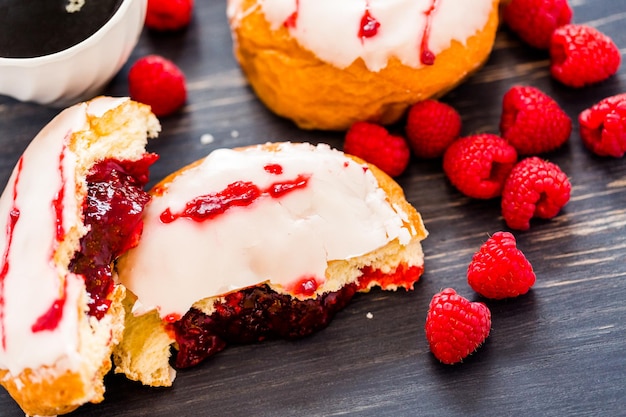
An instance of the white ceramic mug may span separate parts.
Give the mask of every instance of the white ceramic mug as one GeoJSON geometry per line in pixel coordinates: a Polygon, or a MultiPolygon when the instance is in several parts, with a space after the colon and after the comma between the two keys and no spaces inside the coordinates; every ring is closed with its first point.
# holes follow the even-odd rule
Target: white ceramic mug
{"type": "Polygon", "coordinates": [[[24,58],[8,58],[0,57],[0,95],[6,95],[22,101],[30,101],[51,106],[65,106],[91,98],[99,93],[117,73],[126,62],[137,43],[144,25],[147,4],[147,0],[122,0],[118,9],[106,23],[92,35],[77,44],[61,51],[47,55],[24,58]]]}

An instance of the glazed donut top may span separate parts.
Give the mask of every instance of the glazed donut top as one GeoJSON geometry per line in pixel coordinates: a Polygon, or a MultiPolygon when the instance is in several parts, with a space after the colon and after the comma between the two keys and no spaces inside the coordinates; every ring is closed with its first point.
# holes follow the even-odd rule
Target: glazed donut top
{"type": "Polygon", "coordinates": [[[83,277],[69,272],[58,264],[54,258],[64,234],[70,230],[83,228],[75,192],[77,185],[75,179],[76,155],[67,148],[70,133],[86,129],[88,115],[98,116],[120,104],[124,99],[99,98],[87,104],[78,105],[63,111],[36,136],[20,158],[0,199],[0,319],[0,367],[16,375],[25,369],[55,364],[60,358],[70,370],[78,364],[78,358],[74,357],[78,340],[78,308],[85,286],[83,277]]]}
{"type": "Polygon", "coordinates": [[[140,243],[120,260],[118,270],[120,282],[137,295],[141,305],[135,312],[139,314],[157,308],[162,318],[177,320],[197,301],[266,282],[276,290],[302,298],[311,297],[323,291],[326,280],[325,272],[329,261],[347,259],[366,254],[396,239],[402,244],[408,244],[415,231],[405,224],[407,213],[389,203],[385,193],[368,167],[325,145],[281,143],[272,152],[261,146],[240,150],[220,149],[212,152],[202,162],[183,171],[172,180],[154,191],[155,196],[144,211],[144,230],[140,243]]]}
{"type": "Polygon", "coordinates": [[[436,55],[449,47],[454,39],[464,45],[468,38],[480,31],[487,23],[494,4],[492,0],[257,0],[247,9],[241,9],[245,0],[229,0],[228,15],[234,29],[244,17],[259,8],[274,31],[284,26],[302,47],[314,53],[319,59],[340,68],[347,67],[361,57],[368,69],[375,72],[385,68],[390,58],[395,57],[404,65],[416,68],[436,62],[436,55]]]}

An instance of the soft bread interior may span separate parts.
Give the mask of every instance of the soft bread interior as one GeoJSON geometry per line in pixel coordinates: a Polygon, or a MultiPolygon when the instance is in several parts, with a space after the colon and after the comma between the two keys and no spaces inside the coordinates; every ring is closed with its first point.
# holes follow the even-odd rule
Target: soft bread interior
{"type": "MultiPolygon", "coordinates": [[[[85,291],[76,307],[78,311],[78,349],[76,354],[80,361],[78,369],[68,369],[64,358],[60,358],[56,363],[36,369],[27,368],[18,375],[11,375],[8,370],[0,369],[0,382],[17,402],[27,415],[38,415],[43,416],[65,414],[88,402],[96,403],[102,401],[104,392],[103,376],[110,370],[112,349],[122,338],[124,319],[124,309],[121,303],[125,296],[125,289],[121,286],[116,286],[111,295],[111,306],[105,316],[99,320],[86,314],[88,297],[85,291]]],[[[90,102],[79,104],[63,112],[48,124],[64,124],[64,118],[74,112],[86,112],[88,124],[84,130],[72,132],[68,147],[77,157],[78,164],[75,173],[77,187],[76,194],[79,210],[87,192],[86,177],[90,169],[97,161],[107,158],[137,160],[143,156],[148,138],[156,137],[160,129],[159,122],[147,106],[129,100],[100,97],[90,102]],[[110,100],[114,100],[117,105],[102,114],[93,109],[95,114],[90,114],[89,106],[111,107],[110,100]]],[[[68,267],[79,245],[80,239],[87,231],[83,226],[67,230],[53,258],[61,276],[68,275],[68,267]]],[[[76,216],[83,217],[79,211],[76,216]]]]}
{"type": "MultiPolygon", "coordinates": [[[[131,292],[127,290],[126,309],[126,321],[123,340],[114,350],[115,372],[126,374],[130,379],[140,381],[144,384],[154,386],[170,386],[173,382],[176,373],[169,364],[170,351],[175,342],[173,335],[169,333],[155,310],[141,315],[134,315],[132,311],[136,298],[131,292]]],[[[413,206],[406,200],[402,188],[391,178],[374,166],[370,165],[370,169],[387,196],[389,203],[406,213],[405,225],[411,233],[411,240],[407,245],[401,245],[397,239],[367,254],[347,260],[331,261],[328,265],[326,271],[327,280],[325,284],[329,291],[334,291],[350,283],[356,282],[361,275],[362,268],[369,267],[387,273],[395,271],[398,267],[423,267],[424,259],[421,242],[427,235],[421,216],[413,206]]],[[[215,304],[224,298],[220,296],[200,299],[193,306],[207,314],[213,313],[215,304]]],[[[194,165],[198,162],[172,174],[153,189],[162,192],[173,179],[194,165]]],[[[397,290],[397,285],[372,281],[363,291],[378,285],[387,290],[397,290]]],[[[276,149],[273,144],[265,144],[267,151],[276,149]]],[[[352,158],[361,163],[365,163],[357,158],[352,158]]]]}
{"type": "Polygon", "coordinates": [[[444,95],[481,67],[489,57],[494,42],[499,19],[498,14],[499,0],[493,0],[493,6],[487,24],[463,44],[454,40],[450,47],[437,55],[434,65],[414,68],[403,65],[398,59],[392,58],[385,68],[377,72],[371,72],[360,58],[346,68],[338,68],[319,59],[316,55],[300,46],[285,26],[273,31],[256,0],[233,1],[237,10],[234,15],[242,17],[231,22],[235,56],[252,88],[267,107],[278,115],[291,119],[300,127],[306,129],[344,130],[357,121],[368,121],[389,124],[398,121],[409,106],[415,102],[444,95]]]}

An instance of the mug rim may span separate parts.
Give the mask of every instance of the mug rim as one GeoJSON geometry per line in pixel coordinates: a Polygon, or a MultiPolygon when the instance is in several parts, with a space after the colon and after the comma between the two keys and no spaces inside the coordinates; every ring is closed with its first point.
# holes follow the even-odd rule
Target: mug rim
{"type": "Polygon", "coordinates": [[[16,58],[0,57],[0,65],[10,65],[27,67],[40,65],[51,61],[65,58],[67,56],[71,56],[83,49],[98,41],[109,31],[112,26],[116,25],[119,20],[123,18],[124,13],[130,6],[133,2],[139,0],[121,0],[119,7],[107,22],[94,33],[80,42],[60,51],[44,55],[32,57],[20,57],[16,58]]]}

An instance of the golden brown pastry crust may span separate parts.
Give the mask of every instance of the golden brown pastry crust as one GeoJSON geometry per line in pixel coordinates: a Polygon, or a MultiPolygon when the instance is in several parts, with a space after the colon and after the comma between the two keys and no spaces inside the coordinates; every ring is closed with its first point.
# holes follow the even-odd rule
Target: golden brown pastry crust
{"type": "MultiPolygon", "coordinates": [[[[467,40],[466,46],[454,40],[451,46],[436,56],[435,64],[416,69],[403,65],[396,59],[391,60],[386,68],[378,72],[370,72],[360,58],[347,68],[341,69],[322,61],[311,52],[301,47],[284,26],[274,32],[258,7],[232,25],[235,55],[250,84],[260,99],[276,114],[291,119],[302,129],[346,130],[355,121],[368,121],[386,124],[397,122],[411,104],[429,98],[439,97],[449,91],[482,66],[489,56],[494,42],[499,19],[498,10],[499,0],[493,0],[493,7],[488,22],[483,29],[467,40]]],[[[241,0],[240,10],[249,10],[256,0],[241,0]]]]}
{"type": "MultiPolygon", "coordinates": [[[[35,370],[28,368],[15,377],[10,376],[8,371],[0,369],[0,383],[28,416],[48,416],[66,414],[89,402],[98,403],[102,401],[105,390],[103,379],[110,369],[112,365],[110,357],[114,347],[122,337],[124,317],[122,302],[125,296],[125,289],[118,285],[111,296],[112,301],[111,306],[106,316],[112,318],[111,332],[109,340],[110,344],[104,348],[107,353],[103,357],[102,363],[97,367],[92,363],[85,364],[77,371],[59,371],[60,365],[42,367],[35,370]]],[[[88,332],[89,323],[83,321],[81,331],[88,332]]]]}
{"type": "MultiPolygon", "coordinates": [[[[34,376],[35,372],[27,368],[18,378],[19,384],[14,378],[2,383],[9,393],[20,405],[23,411],[28,415],[48,415],[52,409],[58,414],[65,414],[72,411],[85,402],[89,396],[85,389],[86,387],[79,374],[68,372],[54,379],[44,379],[34,376]],[[40,381],[32,382],[34,378],[40,381]]],[[[8,371],[0,370],[0,381],[6,377],[8,371]]],[[[38,369],[35,373],[52,372],[47,366],[46,369],[38,369]]]]}

